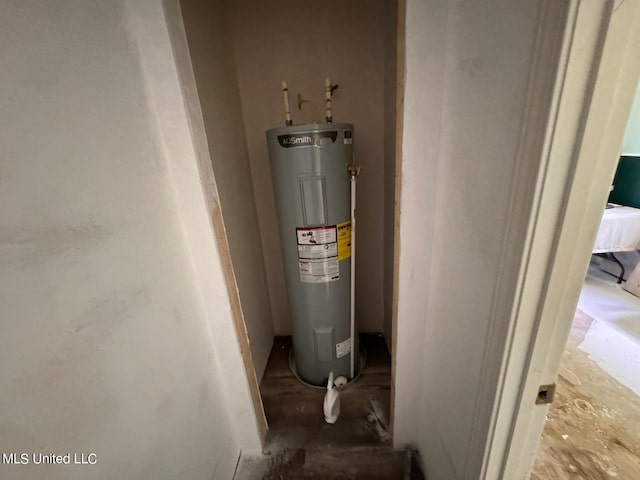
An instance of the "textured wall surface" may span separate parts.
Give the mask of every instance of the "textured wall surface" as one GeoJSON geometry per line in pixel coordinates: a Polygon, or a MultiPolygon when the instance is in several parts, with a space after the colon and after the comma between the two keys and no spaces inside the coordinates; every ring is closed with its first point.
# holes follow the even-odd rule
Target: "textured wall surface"
{"type": "Polygon", "coordinates": [[[526,1],[456,2],[411,0],[407,2],[406,71],[400,228],[399,295],[394,442],[418,444],[428,477],[441,480],[469,478],[469,453],[473,436],[483,434],[477,431],[476,416],[489,414],[477,411],[480,379],[492,317],[504,238],[508,232],[507,215],[513,171],[518,150],[519,128],[526,99],[539,3],[526,1]]]}
{"type": "Polygon", "coordinates": [[[247,148],[230,32],[224,5],[222,1],[183,0],[181,6],[189,47],[189,51],[197,86],[212,164],[244,317],[250,341],[251,352],[258,380],[262,377],[273,341],[273,327],[263,252],[247,148]]]}
{"type": "MultiPolygon", "coordinates": [[[[0,24],[0,59],[4,72],[0,80],[0,268],[0,451],[23,453],[96,453],[98,464],[91,466],[0,465],[1,479],[150,478],[229,479],[241,448],[228,409],[227,389],[221,387],[221,352],[213,346],[211,321],[225,332],[232,331],[227,296],[218,264],[208,267],[217,274],[214,295],[219,294],[216,318],[206,316],[176,199],[171,171],[157,128],[158,111],[150,108],[138,48],[141,42],[155,42],[132,30],[125,3],[65,1],[4,2],[0,24]]],[[[145,8],[145,21],[163,16],[160,1],[136,2],[138,13],[145,8]]],[[[171,49],[166,47],[160,65],[172,65],[171,49]]]]}

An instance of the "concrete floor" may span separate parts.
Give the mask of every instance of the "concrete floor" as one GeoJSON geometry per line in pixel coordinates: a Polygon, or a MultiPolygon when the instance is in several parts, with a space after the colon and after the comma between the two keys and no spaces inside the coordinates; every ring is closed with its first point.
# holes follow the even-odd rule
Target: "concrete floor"
{"type": "Polygon", "coordinates": [[[295,378],[289,369],[288,357],[291,346],[291,337],[276,337],[260,389],[269,428],[263,455],[258,457],[242,456],[235,476],[236,480],[338,479],[343,480],[368,479],[372,480],[423,479],[417,454],[411,451],[393,451],[389,429],[391,359],[382,335],[360,335],[360,340],[367,352],[367,365],[357,382],[340,390],[341,413],[337,422],[332,425],[325,423],[322,408],[325,391],[306,386],[295,378]]]}
{"type": "Polygon", "coordinates": [[[640,479],[640,306],[640,299],[621,289],[613,277],[603,274],[596,265],[592,265],[583,289],[569,339],[563,356],[555,400],[549,410],[531,480],[570,480],[640,479]]]}
{"type": "Polygon", "coordinates": [[[591,267],[585,282],[578,305],[579,309],[594,320],[580,347],[600,367],[619,382],[640,395],[640,299],[626,291],[610,277],[602,277],[598,269],[591,267]]]}

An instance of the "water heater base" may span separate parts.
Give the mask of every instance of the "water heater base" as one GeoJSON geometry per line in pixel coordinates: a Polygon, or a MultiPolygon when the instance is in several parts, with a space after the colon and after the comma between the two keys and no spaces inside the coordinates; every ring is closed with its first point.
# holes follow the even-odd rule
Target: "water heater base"
{"type": "MultiPolygon", "coordinates": [[[[347,384],[336,388],[342,390],[348,387],[357,381],[365,367],[366,366],[367,354],[362,342],[359,342],[359,351],[360,355],[358,364],[359,368],[356,372],[355,377],[347,382],[347,384]]],[[[289,353],[289,366],[291,371],[298,380],[305,385],[315,389],[324,390],[326,389],[326,383],[323,385],[316,385],[305,381],[298,375],[294,356],[293,347],[289,353]]]]}

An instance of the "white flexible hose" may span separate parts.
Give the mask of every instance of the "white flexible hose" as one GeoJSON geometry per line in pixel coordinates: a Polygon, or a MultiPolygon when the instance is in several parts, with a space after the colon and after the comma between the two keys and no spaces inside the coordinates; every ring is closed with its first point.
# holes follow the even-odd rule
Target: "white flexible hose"
{"type": "Polygon", "coordinates": [[[332,123],[332,88],[330,79],[327,77],[325,80],[325,95],[326,117],[326,123],[332,123]]]}
{"type": "Polygon", "coordinates": [[[290,115],[289,99],[287,83],[283,81],[282,84],[282,89],[284,105],[285,113],[286,125],[291,127],[292,123],[291,114],[290,115]]]}

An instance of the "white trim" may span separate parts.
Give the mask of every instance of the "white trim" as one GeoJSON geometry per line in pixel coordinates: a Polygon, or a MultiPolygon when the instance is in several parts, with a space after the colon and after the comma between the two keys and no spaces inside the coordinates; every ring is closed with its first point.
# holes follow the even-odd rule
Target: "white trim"
{"type": "Polygon", "coordinates": [[[640,52],[634,47],[640,43],[640,11],[637,1],[614,2],[577,1],[571,2],[569,22],[575,17],[573,35],[564,38],[564,49],[568,49],[567,69],[556,74],[556,86],[561,88],[556,117],[550,117],[545,137],[550,143],[542,163],[549,165],[542,179],[541,190],[530,231],[529,254],[522,258],[517,293],[519,304],[510,321],[513,331],[504,364],[502,388],[498,393],[492,422],[494,434],[487,446],[482,479],[524,479],[528,477],[547,409],[534,403],[539,385],[554,382],[570,326],[603,207],[615,169],[626,122],[640,71],[640,52]]]}
{"type": "Polygon", "coordinates": [[[521,123],[519,148],[511,184],[508,218],[502,248],[500,273],[497,281],[490,317],[491,321],[486,335],[480,386],[475,407],[473,433],[466,464],[465,478],[471,479],[478,478],[478,465],[482,468],[481,478],[497,478],[497,473],[487,460],[488,452],[487,443],[495,442],[493,448],[505,450],[507,437],[503,436],[493,437],[498,420],[509,416],[493,391],[505,393],[505,374],[506,360],[512,351],[516,315],[522,306],[522,292],[519,288],[528,272],[525,263],[514,269],[517,263],[530,256],[533,224],[536,219],[542,187],[548,167],[550,135],[554,126],[560,87],[562,83],[568,47],[572,35],[576,14],[575,3],[567,2],[546,1],[541,4],[537,25],[536,41],[527,93],[526,106],[521,123]],[[504,321],[505,317],[511,320],[505,329],[504,321]],[[483,412],[493,412],[489,419],[483,412]],[[502,352],[502,359],[496,356],[496,352],[502,352]]]}

